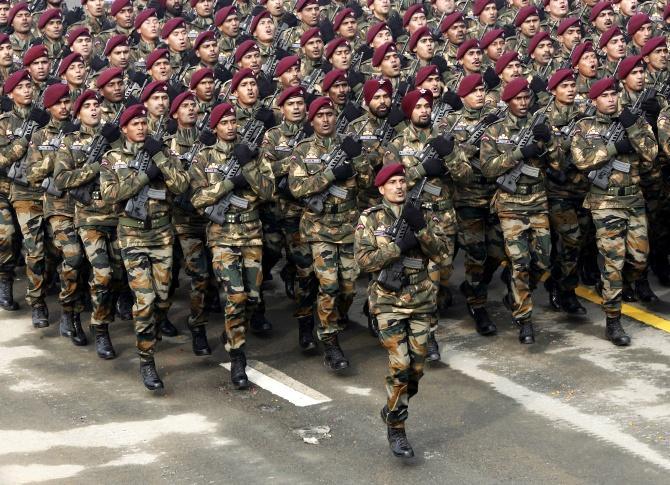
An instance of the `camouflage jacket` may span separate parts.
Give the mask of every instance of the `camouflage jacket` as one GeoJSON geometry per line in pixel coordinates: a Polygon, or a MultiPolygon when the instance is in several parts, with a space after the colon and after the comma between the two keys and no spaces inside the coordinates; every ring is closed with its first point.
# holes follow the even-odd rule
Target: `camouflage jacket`
{"type": "MultiPolygon", "coordinates": [[[[571,145],[571,152],[575,165],[581,170],[587,173],[592,170],[599,168],[611,160],[616,159],[630,164],[629,173],[613,170],[609,180],[609,188],[618,188],[638,186],[640,181],[640,172],[651,170],[658,151],[658,146],[651,127],[641,115],[634,125],[626,129],[628,138],[637,152],[633,154],[618,154],[613,144],[608,144],[604,137],[615,118],[598,113],[593,117],[588,117],[578,121],[571,145]]],[[[611,195],[592,184],[584,202],[584,207],[592,210],[618,208],[643,207],[645,202],[641,190],[628,195],[611,195]]]]}
{"type": "Polygon", "coordinates": [[[289,161],[289,186],[294,197],[301,199],[328,191],[323,214],[318,214],[306,207],[301,220],[300,228],[303,239],[308,242],[326,242],[340,244],[353,243],[354,226],[359,216],[356,202],[359,190],[370,185],[373,177],[372,170],[363,155],[355,158],[352,163],[356,175],[344,181],[336,181],[331,170],[327,170],[322,157],[330,152],[339,144],[335,136],[321,137],[316,134],[297,145],[289,161]]]}
{"type": "Polygon", "coordinates": [[[664,108],[661,112],[658,119],[658,129],[659,149],[666,157],[670,158],[670,105],[664,108]]]}
{"type": "Polygon", "coordinates": [[[112,103],[106,99],[103,99],[100,105],[101,115],[101,123],[103,124],[112,120],[116,117],[117,113],[124,108],[123,103],[112,103]]]}
{"type": "Polygon", "coordinates": [[[60,190],[66,190],[75,188],[85,184],[92,183],[92,200],[90,205],[85,205],[75,200],[75,223],[76,227],[89,226],[116,226],[118,222],[118,217],[112,204],[103,201],[100,192],[100,163],[86,164],[87,154],[86,150],[90,145],[97,133],[97,128],[82,126],[79,131],[65,135],[57,154],[54,167],[54,177],[56,186],[60,190]]]}
{"type": "Polygon", "coordinates": [[[24,137],[19,137],[15,134],[21,127],[30,112],[30,107],[23,108],[19,107],[15,103],[13,111],[0,114],[0,196],[7,198],[10,192],[10,184],[13,186],[6,175],[11,165],[19,160],[25,155],[28,148],[28,140],[24,137]]]}
{"type": "Polygon", "coordinates": [[[150,182],[147,175],[129,166],[143,145],[124,140],[121,146],[106,152],[101,163],[100,181],[102,199],[106,202],[114,205],[115,212],[120,215],[118,229],[119,243],[122,248],[136,246],[144,247],[153,246],[165,246],[173,243],[173,229],[169,221],[174,194],[180,194],[188,188],[189,180],[188,172],[184,171],[179,160],[166,149],[154,155],[153,160],[161,171],[162,176],[150,182]],[[156,227],[146,229],[133,226],[133,221],[125,211],[126,201],[136,195],[148,183],[152,189],[165,194],[164,200],[157,198],[150,198],[147,202],[147,217],[156,227]]]}

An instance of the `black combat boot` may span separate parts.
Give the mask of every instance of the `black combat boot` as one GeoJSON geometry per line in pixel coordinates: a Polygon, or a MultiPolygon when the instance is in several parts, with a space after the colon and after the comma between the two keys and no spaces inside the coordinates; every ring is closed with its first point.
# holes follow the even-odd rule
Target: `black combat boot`
{"type": "Polygon", "coordinates": [[[453,296],[448,286],[440,286],[437,300],[438,302],[438,313],[441,318],[445,318],[448,314],[448,309],[452,306],[453,302],[453,296]]]}
{"type": "Polygon", "coordinates": [[[174,337],[179,335],[179,331],[172,323],[166,315],[160,323],[160,331],[162,335],[169,337],[174,337]]]}
{"type": "Polygon", "coordinates": [[[144,384],[147,389],[151,391],[155,391],[163,389],[164,385],[157,372],[154,359],[152,357],[148,359],[140,359],[140,373],[144,384]]]}
{"type": "Polygon", "coordinates": [[[133,319],[132,311],[133,301],[133,297],[132,292],[128,291],[122,291],[118,296],[116,304],[116,312],[120,319],[125,321],[133,319]]]}
{"type": "Polygon", "coordinates": [[[620,317],[606,317],[606,338],[611,341],[614,345],[619,346],[627,346],[631,344],[631,339],[626,333],[621,324],[620,317]]]}
{"type": "Polygon", "coordinates": [[[525,319],[523,320],[518,320],[515,322],[519,328],[519,342],[522,344],[535,344],[535,337],[533,325],[530,319],[525,319]]]}
{"type": "Polygon", "coordinates": [[[634,289],[632,287],[629,283],[624,281],[623,285],[622,294],[622,300],[626,302],[636,302],[637,300],[634,289]]]}
{"type": "Polygon", "coordinates": [[[414,452],[412,447],[407,438],[404,427],[400,428],[396,428],[389,426],[387,428],[387,436],[390,448],[394,456],[400,458],[405,458],[405,459],[414,457],[414,452]]]}
{"type": "Polygon", "coordinates": [[[95,341],[96,352],[99,358],[107,360],[114,359],[116,354],[111,341],[108,324],[100,324],[102,325],[93,326],[93,330],[95,341]]]}
{"type": "Polygon", "coordinates": [[[338,341],[337,335],[329,337],[329,340],[323,342],[325,348],[324,365],[332,371],[338,371],[343,370],[349,367],[349,362],[345,357],[338,341]]]}
{"type": "Polygon", "coordinates": [[[285,292],[288,298],[292,300],[296,299],[295,291],[296,273],[296,269],[294,264],[287,262],[284,266],[280,272],[280,276],[283,282],[284,282],[285,292]]]}
{"type": "Polygon", "coordinates": [[[202,325],[191,328],[192,340],[192,347],[193,353],[197,356],[207,356],[212,354],[207,338],[206,329],[205,325],[202,325]]]}
{"type": "Polygon", "coordinates": [[[82,327],[81,321],[79,313],[72,313],[72,324],[73,330],[71,340],[75,346],[86,346],[88,342],[86,335],[82,327]]]}
{"type": "Polygon", "coordinates": [[[438,344],[435,338],[435,333],[429,331],[426,348],[426,355],[425,360],[428,362],[432,362],[439,361],[441,357],[438,344]]]}
{"type": "Polygon", "coordinates": [[[72,338],[74,329],[73,328],[73,312],[63,312],[59,324],[59,332],[60,336],[66,337],[68,338],[72,338]]]}
{"type": "Polygon", "coordinates": [[[0,308],[9,311],[13,311],[18,310],[19,306],[18,303],[13,300],[13,278],[4,278],[0,280],[0,308]]]}
{"type": "Polygon", "coordinates": [[[231,381],[236,389],[247,389],[249,386],[249,382],[245,370],[247,362],[246,361],[246,357],[242,349],[233,349],[229,352],[231,360],[231,381]]]}
{"type": "Polygon", "coordinates": [[[475,321],[476,325],[476,330],[480,335],[485,336],[491,336],[497,334],[497,328],[495,324],[491,320],[487,311],[486,307],[480,307],[478,308],[473,308],[473,317],[475,321]]]}
{"type": "Polygon", "coordinates": [[[314,350],[317,345],[313,333],[314,324],[314,320],[312,316],[305,317],[298,318],[299,332],[299,345],[303,351],[314,350]]]}
{"type": "Polygon", "coordinates": [[[44,328],[49,326],[49,319],[48,309],[46,305],[42,303],[32,307],[32,323],[35,328],[44,328]]]}
{"type": "Polygon", "coordinates": [[[262,335],[270,333],[272,330],[272,325],[270,321],[266,318],[264,314],[259,311],[255,311],[252,315],[250,321],[250,331],[257,335],[262,335]]]}
{"type": "Polygon", "coordinates": [[[574,315],[583,315],[587,313],[587,311],[583,305],[582,306],[575,294],[574,289],[562,291],[560,297],[560,303],[561,307],[566,313],[574,315]]]}
{"type": "Polygon", "coordinates": [[[549,302],[551,307],[555,310],[560,311],[561,309],[560,293],[558,285],[552,278],[548,278],[545,282],[544,285],[549,297],[549,302]]]}
{"type": "Polygon", "coordinates": [[[659,301],[658,297],[653,291],[650,287],[646,274],[636,281],[635,286],[635,294],[638,300],[645,303],[654,303],[659,301]]]}

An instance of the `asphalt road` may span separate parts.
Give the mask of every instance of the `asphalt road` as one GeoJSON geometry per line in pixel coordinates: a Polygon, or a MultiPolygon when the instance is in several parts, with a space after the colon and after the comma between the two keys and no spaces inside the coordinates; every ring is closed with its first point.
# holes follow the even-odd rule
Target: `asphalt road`
{"type": "MultiPolygon", "coordinates": [[[[59,312],[54,297],[49,298],[52,326],[43,330],[33,330],[25,303],[17,313],[0,312],[0,483],[124,484],[129,483],[207,483],[375,484],[604,483],[666,484],[670,463],[670,334],[626,317],[625,326],[634,339],[631,348],[617,349],[604,339],[604,317],[597,306],[587,302],[588,316],[570,320],[548,308],[545,290],[536,292],[538,344],[519,346],[507,312],[499,301],[501,286],[497,278],[490,307],[500,329],[498,337],[482,338],[474,332],[460,294],[439,329],[443,360],[427,369],[417,398],[412,400],[407,430],[417,456],[406,463],[391,457],[379,411],[384,402],[385,352],[367,332],[361,310],[363,286],[352,311],[353,322],[340,340],[353,366],[344,376],[327,373],[320,354],[304,356],[298,350],[296,325],[277,277],[266,294],[275,331],[271,338],[249,337],[248,354],[256,383],[250,391],[236,391],[230,385],[228,371],[220,365],[229,361],[218,339],[222,326],[222,315],[210,315],[209,335],[215,351],[211,357],[199,358],[191,354],[189,333],[162,340],[156,360],[167,390],[163,396],[152,396],[140,383],[131,322],[117,322],[111,332],[119,357],[111,362],[98,359],[92,345],[79,349],[57,334],[59,312]]],[[[170,318],[186,333],[187,300],[183,282],[170,318]]],[[[670,315],[670,304],[661,303],[649,311],[662,317],[670,315]]],[[[24,281],[18,281],[15,295],[24,292],[24,281]]],[[[455,294],[462,269],[453,277],[455,294]]],[[[670,291],[658,291],[670,303],[670,291]]]]}

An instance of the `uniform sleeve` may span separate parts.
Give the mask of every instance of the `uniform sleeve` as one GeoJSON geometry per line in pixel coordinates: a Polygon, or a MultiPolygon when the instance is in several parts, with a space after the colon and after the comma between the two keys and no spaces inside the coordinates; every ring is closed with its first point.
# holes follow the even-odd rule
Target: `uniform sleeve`
{"type": "Polygon", "coordinates": [[[658,145],[651,125],[645,120],[644,116],[639,116],[635,124],[626,129],[629,140],[640,156],[640,169],[644,172],[652,169],[654,160],[658,154],[658,145]]]}
{"type": "Polygon", "coordinates": [[[153,160],[161,171],[167,187],[173,194],[181,194],[186,191],[189,186],[189,177],[188,173],[183,167],[180,160],[176,156],[171,154],[167,149],[154,155],[153,160]]]}
{"type": "Polygon", "coordinates": [[[112,166],[113,159],[110,154],[106,154],[103,158],[100,174],[101,194],[102,199],[108,203],[117,203],[129,199],[139,192],[143,186],[149,183],[149,177],[144,173],[140,173],[134,170],[127,170],[124,176],[119,176],[118,172],[112,166]]]}
{"type": "Polygon", "coordinates": [[[84,164],[81,168],[76,168],[76,164],[70,148],[73,139],[69,138],[62,144],[58,151],[54,167],[54,178],[55,184],[58,190],[68,190],[85,184],[97,178],[100,171],[100,163],[84,164]]]}
{"type": "Polygon", "coordinates": [[[577,124],[576,129],[571,142],[571,152],[574,163],[577,168],[582,171],[592,170],[598,168],[610,160],[616,153],[616,148],[611,144],[608,145],[603,138],[594,136],[587,138],[586,134],[589,128],[589,124],[593,122],[592,120],[582,120],[577,124]]]}
{"type": "Polygon", "coordinates": [[[496,132],[498,126],[494,125],[486,129],[482,137],[480,147],[480,157],[481,171],[484,176],[488,178],[493,178],[501,175],[514,168],[522,158],[521,151],[517,148],[510,150],[502,150],[496,140],[497,139],[496,132]]]}
{"type": "Polygon", "coordinates": [[[666,109],[661,112],[661,114],[658,119],[658,130],[659,142],[660,146],[659,149],[662,150],[666,157],[670,157],[670,110],[666,109]]]}
{"type": "Polygon", "coordinates": [[[242,174],[245,178],[254,192],[258,195],[260,199],[267,201],[271,200],[273,196],[275,187],[275,181],[271,166],[263,157],[258,157],[242,167],[242,174]]]}
{"type": "Polygon", "coordinates": [[[390,264],[398,260],[401,256],[400,248],[394,243],[385,244],[381,246],[377,244],[377,239],[374,234],[374,219],[370,215],[362,214],[355,229],[354,238],[354,249],[355,259],[361,270],[368,273],[378,272],[390,264]]]}
{"type": "Polygon", "coordinates": [[[423,253],[436,263],[441,263],[448,262],[451,257],[446,241],[447,237],[440,227],[439,221],[436,217],[432,217],[424,210],[427,226],[415,234],[423,253]]]}
{"type": "Polygon", "coordinates": [[[35,185],[40,185],[45,178],[50,174],[53,169],[53,164],[48,152],[39,150],[39,146],[43,144],[45,131],[41,130],[34,135],[29,146],[27,157],[26,176],[29,182],[35,185]]]}
{"type": "Polygon", "coordinates": [[[196,158],[189,171],[190,181],[192,190],[191,203],[195,208],[200,209],[213,205],[219,201],[223,196],[232,190],[234,184],[229,180],[222,180],[210,185],[205,170],[207,163],[207,156],[205,151],[205,154],[199,154],[196,158]]]}
{"type": "Polygon", "coordinates": [[[312,175],[309,174],[303,161],[301,153],[291,156],[289,164],[289,187],[294,197],[299,199],[320,193],[327,189],[335,179],[332,171],[320,171],[312,175]]]}
{"type": "Polygon", "coordinates": [[[0,120],[0,168],[9,168],[14,163],[22,158],[26,153],[28,146],[28,142],[25,137],[11,137],[6,135],[7,131],[11,129],[8,117],[0,120]]]}

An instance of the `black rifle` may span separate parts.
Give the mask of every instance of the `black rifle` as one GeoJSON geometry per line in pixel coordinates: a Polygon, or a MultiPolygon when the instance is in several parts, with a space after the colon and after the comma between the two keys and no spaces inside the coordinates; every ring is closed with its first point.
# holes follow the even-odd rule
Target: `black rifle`
{"type": "MultiPolygon", "coordinates": [[[[291,150],[299,143],[305,138],[307,137],[307,133],[304,127],[303,127],[289,140],[288,145],[291,150]]],[[[280,193],[286,194],[289,192],[289,188],[288,175],[284,175],[277,182],[277,187],[280,193]]]]}
{"type": "MultiPolygon", "coordinates": [[[[63,191],[60,190],[55,186],[54,175],[46,177],[41,184],[41,189],[48,194],[59,198],[63,196],[63,191]]],[[[60,146],[65,133],[61,129],[56,138],[52,139],[48,146],[49,147],[43,147],[51,151],[56,151],[60,146]]]]}
{"type": "MultiPolygon", "coordinates": [[[[25,186],[30,186],[27,177],[27,159],[28,149],[26,153],[18,160],[11,165],[6,176],[18,185],[25,186]]],[[[35,130],[39,127],[36,122],[28,119],[26,119],[15,133],[16,138],[25,137],[30,140],[35,130]]],[[[43,109],[43,101],[46,90],[43,90],[34,107],[38,109],[43,109]]]]}
{"type": "MultiPolygon", "coordinates": [[[[488,127],[497,122],[504,117],[509,106],[505,104],[499,107],[494,111],[490,113],[496,117],[494,121],[487,122],[486,119],[488,115],[486,116],[470,129],[467,130],[469,134],[466,144],[473,145],[471,146],[479,147],[483,134],[488,127]]],[[[481,165],[479,159],[473,159],[469,161],[472,166],[480,171],[481,171],[481,165]]]]}

